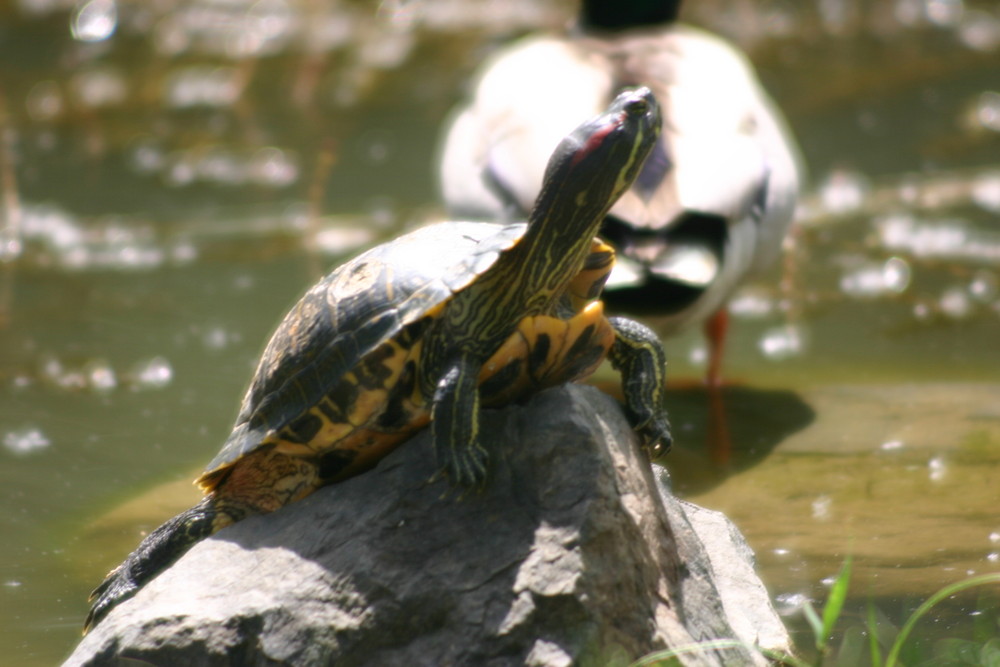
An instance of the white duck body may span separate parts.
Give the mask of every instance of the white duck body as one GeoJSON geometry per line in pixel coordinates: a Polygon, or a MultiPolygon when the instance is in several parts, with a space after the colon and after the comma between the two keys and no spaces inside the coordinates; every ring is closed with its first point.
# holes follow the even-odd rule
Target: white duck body
{"type": "Polygon", "coordinates": [[[763,90],[745,56],[721,39],[685,25],[672,23],[663,28],[528,37],[497,53],[483,70],[469,106],[457,112],[448,130],[441,154],[441,187],[450,213],[455,217],[492,220],[523,216],[537,197],[548,155],[568,131],[606,105],[623,86],[648,85],[661,102],[664,119],[660,145],[635,184],[612,209],[602,234],[619,250],[618,264],[607,286],[606,297],[626,310],[658,315],[657,328],[666,335],[704,320],[720,309],[747,276],[768,266],[778,255],[794,211],[799,188],[798,155],[783,120],[763,90]]]}

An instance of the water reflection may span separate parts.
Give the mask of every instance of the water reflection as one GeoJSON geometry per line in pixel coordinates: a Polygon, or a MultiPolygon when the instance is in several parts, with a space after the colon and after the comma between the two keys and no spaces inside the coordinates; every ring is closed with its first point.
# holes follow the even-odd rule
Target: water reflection
{"type": "Polygon", "coordinates": [[[963,219],[933,221],[919,220],[910,215],[895,214],[874,221],[881,248],[890,251],[905,252],[919,259],[940,259],[989,263],[995,264],[1000,263],[1000,231],[976,229],[963,219]]]}
{"type": "Polygon", "coordinates": [[[5,448],[12,453],[16,455],[22,455],[29,454],[35,451],[44,449],[50,446],[51,442],[38,427],[27,427],[22,429],[8,432],[4,435],[2,441],[5,448]]]}
{"type": "Polygon", "coordinates": [[[793,434],[801,432],[814,422],[816,415],[814,408],[796,392],[784,389],[769,389],[735,386],[728,386],[721,391],[721,398],[727,412],[729,433],[733,435],[729,457],[721,465],[712,460],[713,454],[705,444],[712,441],[714,424],[712,412],[715,408],[710,399],[711,392],[701,387],[671,387],[669,400],[677,444],[669,456],[664,459],[670,470],[674,489],[684,495],[699,496],[723,484],[733,475],[762,464],[783,441],[793,434]]]}
{"type": "MultiPolygon", "coordinates": [[[[841,276],[839,286],[841,291],[848,296],[856,298],[872,298],[902,294],[909,286],[911,278],[910,266],[904,259],[894,256],[881,263],[868,262],[860,260],[861,265],[852,267],[841,276]]],[[[861,259],[856,257],[847,259],[861,259]]]]}
{"type": "Polygon", "coordinates": [[[110,38],[117,26],[118,15],[115,0],[85,0],[78,2],[71,19],[71,33],[75,39],[85,42],[97,42],[110,38]]]}
{"type": "Polygon", "coordinates": [[[99,394],[108,394],[120,388],[136,391],[152,389],[161,389],[169,384],[174,376],[169,360],[159,356],[137,361],[124,370],[116,371],[111,362],[102,358],[91,358],[77,364],[67,363],[51,353],[43,353],[37,361],[35,371],[21,371],[12,380],[12,385],[19,390],[38,383],[49,389],[68,392],[90,391],[99,394]]]}
{"type": "Polygon", "coordinates": [[[808,330],[802,324],[786,324],[766,330],[758,342],[759,349],[768,360],[781,361],[805,354],[808,348],[808,330]]]}

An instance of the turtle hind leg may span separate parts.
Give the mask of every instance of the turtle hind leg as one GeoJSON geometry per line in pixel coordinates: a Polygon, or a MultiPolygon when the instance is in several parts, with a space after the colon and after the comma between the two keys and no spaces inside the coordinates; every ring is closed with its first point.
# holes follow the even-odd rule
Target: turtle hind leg
{"type": "Polygon", "coordinates": [[[431,427],[437,463],[453,483],[468,486],[480,485],[486,478],[488,454],[479,442],[478,421],[480,406],[478,379],[481,364],[466,356],[458,356],[447,365],[434,393],[431,427]]]}
{"type": "Polygon", "coordinates": [[[627,318],[615,317],[608,319],[615,331],[615,341],[609,352],[609,358],[613,366],[620,372],[628,417],[652,457],[664,454],[670,449],[672,438],[667,414],[663,404],[666,368],[666,357],[658,336],[647,327],[627,318]]]}
{"type": "Polygon", "coordinates": [[[210,495],[196,505],[167,521],[147,536],[122,564],[115,568],[91,594],[91,608],[84,623],[84,634],[116,606],[131,597],[144,585],[173,563],[194,544],[224,527],[241,519],[251,512],[250,508],[229,502],[221,503],[210,495]]]}

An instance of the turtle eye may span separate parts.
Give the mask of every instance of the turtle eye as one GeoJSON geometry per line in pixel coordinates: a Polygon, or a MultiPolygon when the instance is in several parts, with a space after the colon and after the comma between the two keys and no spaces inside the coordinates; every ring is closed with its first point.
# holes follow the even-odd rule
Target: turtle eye
{"type": "Polygon", "coordinates": [[[630,101],[626,108],[631,114],[640,115],[646,113],[649,108],[649,102],[644,98],[640,97],[630,101]]]}
{"type": "Polygon", "coordinates": [[[625,113],[626,113],[632,116],[644,116],[649,109],[649,101],[644,97],[637,97],[628,101],[628,104],[625,105],[625,113]]]}

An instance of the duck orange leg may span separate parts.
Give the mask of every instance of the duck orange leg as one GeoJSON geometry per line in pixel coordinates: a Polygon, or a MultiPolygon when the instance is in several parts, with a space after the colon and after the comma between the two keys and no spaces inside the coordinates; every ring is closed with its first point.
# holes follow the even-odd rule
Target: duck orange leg
{"type": "Polygon", "coordinates": [[[705,322],[704,332],[709,345],[709,362],[705,380],[709,399],[708,448],[712,460],[719,465],[727,465],[731,458],[731,442],[723,393],[722,364],[726,336],[729,326],[728,310],[723,306],[705,322]]]}
{"type": "Polygon", "coordinates": [[[721,387],[722,383],[721,371],[724,352],[725,341],[729,326],[729,317],[727,308],[722,307],[705,322],[704,333],[708,341],[709,349],[708,369],[706,375],[706,384],[710,387],[721,387]]]}

